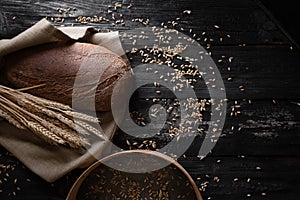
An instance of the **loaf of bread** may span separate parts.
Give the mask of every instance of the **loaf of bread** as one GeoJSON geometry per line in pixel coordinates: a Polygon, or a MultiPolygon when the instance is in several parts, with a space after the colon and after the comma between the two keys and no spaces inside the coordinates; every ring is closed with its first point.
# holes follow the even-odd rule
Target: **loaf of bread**
{"type": "MultiPolygon", "coordinates": [[[[98,111],[107,111],[111,109],[111,98],[114,86],[119,79],[125,74],[130,72],[130,67],[123,59],[107,49],[100,46],[86,43],[76,43],[51,43],[28,48],[15,52],[4,57],[1,68],[1,73],[3,73],[6,80],[12,86],[16,88],[24,88],[44,84],[44,86],[29,90],[28,92],[37,96],[67,104],[72,106],[72,97],[75,78],[81,80],[80,87],[76,89],[76,98],[79,99],[91,98],[95,98],[95,109],[98,111]],[[100,73],[102,77],[93,77],[93,75],[97,75],[100,73]],[[96,93],[90,92],[96,89],[96,93]],[[96,94],[95,97],[91,95],[96,94]]],[[[80,109],[90,109],[91,107],[84,102],[80,102],[80,109]]]]}

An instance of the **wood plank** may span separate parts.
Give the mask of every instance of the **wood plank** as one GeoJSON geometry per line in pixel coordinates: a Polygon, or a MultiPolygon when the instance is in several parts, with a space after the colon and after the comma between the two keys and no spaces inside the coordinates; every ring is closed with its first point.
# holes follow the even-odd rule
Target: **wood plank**
{"type": "MultiPolygon", "coordinates": [[[[219,46],[211,48],[212,57],[215,62],[222,77],[225,86],[227,98],[232,99],[286,99],[296,99],[300,97],[300,82],[295,74],[300,74],[300,50],[291,50],[285,46],[281,47],[267,46],[247,46],[243,47],[229,46],[219,46]],[[239,86],[243,86],[245,90],[241,91],[239,86]],[[229,62],[229,57],[233,57],[233,61],[229,62]],[[228,80],[228,78],[232,78],[232,80],[228,80]]],[[[139,89],[136,95],[142,98],[172,98],[175,96],[166,88],[157,88],[152,85],[148,85],[139,89]],[[160,95],[156,94],[156,90],[161,90],[160,95]]],[[[198,80],[194,85],[194,91],[199,98],[211,98],[203,79],[197,79],[198,80]]],[[[128,55],[133,58],[132,65],[134,67],[141,64],[141,57],[134,55],[128,55]]],[[[153,83],[153,80],[149,79],[149,76],[145,75],[145,76],[136,78],[153,83]]],[[[182,93],[187,96],[191,95],[183,91],[182,93]]],[[[163,86],[163,81],[155,80],[160,82],[163,86]]],[[[198,70],[201,71],[201,66],[198,70]]]]}
{"type": "MultiPolygon", "coordinates": [[[[201,188],[204,199],[212,198],[217,200],[222,199],[248,199],[247,195],[251,193],[251,199],[261,199],[280,200],[285,197],[291,200],[296,200],[299,188],[298,178],[300,174],[298,167],[300,163],[300,157],[243,157],[236,155],[237,156],[227,157],[210,156],[202,160],[193,157],[181,158],[179,162],[191,175],[199,188],[201,188]],[[266,193],[266,196],[262,196],[262,193],[266,193]],[[201,187],[206,184],[208,187],[201,187]]],[[[83,172],[83,169],[73,171],[59,180],[51,184],[46,182],[31,172],[13,157],[5,152],[4,148],[0,148],[0,163],[2,164],[0,168],[0,179],[2,182],[0,196],[1,199],[65,199],[66,195],[78,176],[83,172]],[[13,192],[16,192],[16,197],[13,196],[13,192]],[[2,168],[9,165],[9,168],[2,168]],[[17,187],[21,188],[18,191],[17,187]]]]}
{"type": "MultiPolygon", "coordinates": [[[[222,134],[217,143],[212,151],[212,156],[225,156],[240,155],[255,156],[280,156],[289,155],[299,156],[300,135],[298,134],[300,130],[300,110],[298,105],[291,103],[294,100],[286,101],[276,101],[276,104],[270,100],[264,100],[260,101],[254,101],[250,104],[243,101],[237,101],[236,105],[234,100],[228,102],[227,114],[222,134]],[[239,111],[241,114],[231,116],[231,110],[235,108],[234,114],[239,111]]],[[[114,143],[124,149],[137,149],[145,140],[147,145],[143,145],[142,149],[154,149],[148,142],[155,141],[157,148],[161,148],[168,144],[172,139],[169,135],[170,125],[165,125],[160,134],[147,139],[143,138],[139,139],[129,135],[120,130],[114,137],[114,143]]],[[[152,101],[139,100],[132,100],[130,111],[133,113],[141,113],[140,117],[144,117],[146,124],[151,122],[148,116],[149,108],[153,105],[152,101]]],[[[199,134],[186,152],[185,156],[197,156],[205,135],[199,134]]],[[[176,107],[168,116],[168,120],[175,128],[179,121],[173,123],[172,117],[175,112],[179,112],[176,107]]],[[[210,108],[207,106],[207,111],[203,112],[204,122],[209,119],[210,108]]],[[[163,105],[166,103],[162,102],[160,103],[166,110],[174,104],[163,105]]],[[[133,116],[135,121],[137,115],[133,116]]],[[[134,131],[134,129],[129,129],[129,131],[134,131]]],[[[201,127],[207,128],[205,125],[201,127]]]]}
{"type": "Polygon", "coordinates": [[[284,199],[294,200],[298,199],[298,191],[300,188],[298,181],[299,173],[298,167],[300,163],[300,157],[248,157],[244,158],[238,157],[210,157],[201,161],[194,158],[189,158],[180,161],[180,162],[196,181],[198,185],[205,182],[209,182],[205,192],[202,192],[204,199],[211,197],[211,199],[219,200],[224,199],[271,199],[269,200],[284,199]],[[262,192],[267,195],[263,197],[262,192]],[[201,180],[197,180],[200,176],[201,180]],[[237,182],[233,180],[237,178],[237,182]],[[220,178],[219,182],[216,181],[220,178]],[[257,167],[261,167],[258,170],[257,167]],[[247,196],[249,193],[251,196],[247,196]]]}
{"type": "MultiPolygon", "coordinates": [[[[196,156],[203,140],[203,135],[197,138],[185,154],[186,158],[181,157],[179,161],[193,177],[199,187],[208,180],[208,187],[202,193],[204,199],[260,199],[280,200],[285,199],[296,200],[300,189],[299,178],[300,174],[299,169],[300,160],[299,147],[300,115],[299,102],[300,92],[299,88],[300,83],[296,75],[300,73],[299,62],[299,51],[290,51],[290,42],[267,15],[256,5],[255,1],[222,0],[203,0],[199,1],[187,0],[176,0],[163,1],[155,0],[147,2],[142,0],[123,0],[124,7],[115,12],[117,19],[122,12],[126,25],[112,25],[111,14],[107,13],[108,6],[114,1],[108,0],[99,1],[93,0],[84,1],[58,0],[47,2],[36,0],[15,1],[3,0],[0,3],[0,38],[10,38],[23,31],[44,17],[52,18],[61,17],[65,19],[64,23],[57,22],[52,24],[70,26],[83,26],[74,20],[79,16],[91,16],[95,15],[108,17],[110,22],[88,23],[84,25],[92,25],[104,31],[111,30],[118,30],[122,31],[145,26],[138,22],[131,22],[135,18],[149,18],[151,26],[160,26],[162,22],[172,21],[180,16],[180,24],[175,27],[190,36],[195,33],[197,38],[201,38],[200,42],[204,47],[208,43],[212,44],[210,51],[221,73],[226,89],[227,96],[230,100],[228,104],[228,113],[222,136],[213,150],[205,159],[199,160],[196,156]],[[235,99],[241,107],[234,109],[241,112],[238,116],[230,116],[230,111],[235,105],[235,99]],[[67,14],[61,14],[55,9],[76,7],[76,11],[71,11],[67,14]],[[192,15],[183,14],[182,10],[192,10],[192,15]],[[246,88],[242,93],[238,88],[241,84],[246,88]],[[241,99],[252,99],[252,105],[246,102],[241,99]],[[217,62],[223,55],[227,56],[221,63],[217,62]],[[232,64],[227,61],[232,55],[234,58],[232,64]],[[125,8],[130,3],[135,5],[130,9],[125,8]],[[214,41],[204,42],[205,37],[214,41]],[[227,81],[228,77],[233,77],[233,81],[227,81]],[[188,33],[191,27],[193,33],[188,33]],[[221,36],[224,42],[219,42],[221,36]],[[221,28],[214,28],[216,24],[221,28]],[[237,46],[241,44],[246,44],[246,46],[237,46]],[[207,33],[202,36],[203,30],[207,33]],[[261,195],[266,192],[266,196],[261,195]],[[246,196],[251,193],[251,197],[246,196]]],[[[82,170],[76,170],[52,184],[46,182],[31,172],[0,146],[0,199],[65,199],[68,191],[82,170]],[[6,169],[3,165],[11,167],[6,169]],[[15,191],[17,196],[13,197],[15,191]]],[[[140,112],[147,117],[148,108],[152,105],[152,98],[174,98],[171,92],[161,87],[161,94],[156,94],[157,87],[145,86],[137,91],[132,99],[131,110],[140,112]]],[[[199,98],[209,98],[209,94],[203,81],[197,81],[195,92],[199,98]]],[[[135,141],[119,131],[115,138],[114,142],[124,149],[129,148],[126,140],[135,141]]],[[[165,146],[170,140],[167,133],[155,138],[158,147],[165,146]]],[[[209,105],[203,117],[208,121],[210,109],[209,105]]]]}
{"type": "MultiPolygon", "coordinates": [[[[113,25],[111,15],[107,13],[108,6],[113,4],[111,0],[104,0],[100,2],[91,0],[83,2],[81,1],[53,1],[49,2],[39,1],[15,1],[13,2],[6,0],[0,2],[0,14],[2,23],[0,25],[0,38],[10,38],[23,31],[44,17],[53,18],[64,18],[64,23],[59,22],[54,24],[69,26],[73,25],[77,26],[82,25],[74,20],[79,16],[103,16],[111,20],[109,22],[93,23],[88,23],[85,25],[92,25],[103,30],[119,30],[130,29],[145,26],[137,22],[132,22],[132,19],[141,18],[150,19],[150,26],[159,26],[164,22],[173,21],[180,17],[179,24],[174,27],[190,35],[197,34],[196,38],[201,37],[201,43],[205,45],[204,38],[213,39],[210,43],[217,45],[229,44],[233,45],[238,44],[291,44],[277,27],[253,1],[244,1],[232,0],[224,2],[219,0],[209,1],[205,0],[197,2],[191,0],[185,1],[176,1],[172,0],[163,2],[157,0],[147,3],[141,0],[129,1],[124,1],[124,6],[115,13],[116,18],[124,19],[126,25],[124,27],[120,25],[113,25]],[[57,13],[57,8],[73,8],[77,9],[66,14],[57,13]],[[192,15],[183,14],[183,10],[192,10],[192,15]],[[134,5],[131,9],[126,9],[130,2],[134,5]],[[216,29],[213,25],[218,25],[221,29],[216,29]],[[201,36],[205,30],[207,36],[201,36]],[[192,33],[189,33],[189,29],[193,29],[192,33]],[[119,17],[120,13],[124,16],[119,17]],[[223,38],[222,42],[218,39],[223,38]],[[229,39],[227,35],[231,36],[229,39]]],[[[169,29],[174,26],[168,25],[169,29]]]]}

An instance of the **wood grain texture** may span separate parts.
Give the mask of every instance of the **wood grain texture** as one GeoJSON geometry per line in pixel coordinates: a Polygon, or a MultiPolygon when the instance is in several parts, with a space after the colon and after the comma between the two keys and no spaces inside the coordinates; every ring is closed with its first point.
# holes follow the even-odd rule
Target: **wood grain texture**
{"type": "MultiPolygon", "coordinates": [[[[298,149],[300,144],[299,132],[300,128],[300,111],[297,105],[290,103],[294,100],[286,101],[278,101],[276,105],[270,100],[261,100],[257,101],[253,101],[250,105],[248,102],[242,101],[238,102],[240,114],[237,116],[231,116],[230,113],[235,104],[233,100],[228,102],[227,114],[222,134],[212,152],[212,155],[217,156],[232,156],[240,154],[250,156],[282,156],[286,155],[293,156],[300,156],[298,149]]],[[[173,139],[168,137],[169,126],[164,126],[164,130],[160,131],[162,135],[147,139],[137,139],[129,135],[124,134],[120,129],[117,134],[114,143],[124,149],[134,149],[141,145],[145,140],[148,141],[152,140],[156,142],[160,148],[168,144],[173,139]],[[132,144],[136,142],[136,145],[128,145],[127,140],[132,144]]],[[[152,100],[148,101],[139,99],[141,100],[133,100],[131,110],[141,113],[149,124],[148,117],[149,108],[153,105],[152,100]]],[[[198,153],[204,138],[204,135],[200,136],[197,136],[192,144],[185,154],[187,157],[196,157],[198,153]]],[[[203,114],[204,118],[204,124],[207,122],[210,111],[209,109],[203,114]]],[[[172,114],[168,114],[168,119],[172,119],[173,112],[172,114]]],[[[165,110],[170,106],[164,106],[165,110]]],[[[176,108],[174,112],[178,112],[176,108]]]]}
{"type": "MultiPolygon", "coordinates": [[[[174,28],[188,34],[190,29],[193,29],[192,34],[196,33],[199,38],[204,31],[207,33],[206,37],[215,41],[210,43],[218,45],[228,44],[288,44],[290,43],[284,36],[276,26],[263,12],[256,4],[251,1],[241,2],[237,0],[232,0],[222,3],[218,0],[208,1],[201,1],[199,2],[190,0],[186,1],[160,1],[158,0],[147,2],[140,0],[129,2],[125,2],[123,8],[117,13],[122,13],[125,21],[125,27],[105,22],[97,23],[89,23],[85,25],[92,25],[103,30],[117,30],[137,28],[143,26],[140,22],[132,22],[132,19],[139,18],[149,18],[151,26],[160,26],[163,21],[168,26],[168,21],[172,21],[179,17],[180,26],[174,28]],[[183,10],[192,10],[192,15],[183,14],[183,10]],[[125,7],[131,3],[135,4],[130,10],[125,7]],[[221,28],[217,30],[213,26],[217,24],[221,28]],[[220,36],[225,40],[220,42],[220,36]],[[227,39],[227,35],[232,36],[227,39]]],[[[110,0],[96,1],[66,1],[68,0],[58,1],[44,2],[36,0],[32,1],[13,1],[5,0],[0,2],[0,11],[7,13],[8,26],[6,31],[0,33],[0,38],[9,38],[23,31],[35,23],[42,18],[46,17],[49,19],[59,17],[66,19],[63,24],[67,26],[73,25],[77,26],[81,23],[76,23],[75,19],[79,16],[103,16],[108,18],[112,23],[111,17],[107,12],[109,5],[113,5],[110,0]],[[64,14],[57,12],[56,8],[74,8],[77,10],[64,14]]],[[[56,25],[61,25],[61,23],[56,23],[56,25]]],[[[201,37],[203,41],[205,37],[201,37]]]]}
{"type": "MultiPolygon", "coordinates": [[[[248,194],[250,194],[252,199],[272,199],[270,200],[283,199],[296,200],[296,194],[299,189],[298,178],[300,174],[298,167],[300,163],[297,157],[266,156],[262,157],[242,157],[239,155],[229,157],[217,156],[210,156],[202,160],[194,157],[180,158],[179,163],[185,167],[200,188],[203,184],[208,186],[201,193],[206,200],[208,197],[219,200],[224,199],[248,199],[248,194]],[[262,196],[263,192],[267,196],[262,196]]],[[[30,199],[43,199],[64,200],[73,183],[83,170],[76,170],[52,184],[44,182],[43,180],[31,172],[21,164],[11,155],[7,154],[3,148],[0,148],[1,155],[0,160],[2,164],[10,165],[10,167],[1,169],[3,173],[0,175],[1,179],[6,178],[7,181],[3,181],[1,189],[4,191],[0,193],[0,197],[4,199],[24,199],[24,197],[30,197],[30,199]],[[17,186],[22,190],[16,190],[17,186]],[[12,194],[16,191],[16,197],[12,194]],[[5,174],[9,174],[9,177],[5,174]]]]}
{"type": "MultiPolygon", "coordinates": [[[[218,46],[211,49],[213,59],[220,72],[224,82],[227,98],[232,99],[286,99],[284,98],[296,99],[300,97],[300,83],[297,76],[294,74],[300,74],[300,59],[299,61],[300,51],[291,51],[287,46],[248,46],[244,47],[232,46],[218,46]],[[239,86],[244,86],[245,91],[240,91],[239,86]],[[227,59],[231,57],[235,59],[230,63],[227,59]],[[225,60],[221,57],[225,55],[225,60]],[[223,62],[217,62],[221,59],[223,62]],[[227,70],[229,66],[231,70],[227,70]],[[228,78],[232,78],[232,80],[228,80],[228,78]]],[[[153,86],[146,86],[140,89],[137,95],[141,98],[169,98],[175,96],[166,88],[159,88],[162,94],[158,95],[154,92],[158,89],[152,85],[153,86]]],[[[210,98],[209,92],[202,78],[194,84],[195,88],[194,91],[199,98],[210,98]]],[[[134,57],[137,62],[132,63],[133,67],[137,66],[142,63],[138,61],[142,59],[134,57]]],[[[154,82],[147,76],[139,78],[150,83],[154,82]]],[[[198,70],[201,71],[201,66],[198,70]]],[[[161,83],[163,86],[163,81],[161,83]]]]}
{"type": "Polygon", "coordinates": [[[4,15],[5,14],[0,11],[0,32],[4,32],[6,30],[7,24],[6,19],[4,15]]]}
{"type": "MultiPolygon", "coordinates": [[[[208,187],[202,192],[204,199],[228,199],[238,200],[243,199],[294,200],[298,199],[299,183],[299,162],[300,127],[299,90],[300,83],[298,79],[300,60],[300,50],[290,49],[291,43],[278,26],[253,0],[229,0],[225,1],[217,0],[171,0],[163,1],[123,0],[123,7],[114,12],[116,19],[124,19],[125,26],[115,24],[111,14],[107,13],[108,8],[112,10],[114,1],[108,0],[97,1],[93,0],[84,1],[58,0],[50,1],[33,0],[17,1],[3,0],[0,3],[0,38],[10,38],[20,33],[45,17],[58,26],[76,26],[89,25],[94,26],[104,32],[111,30],[125,31],[146,26],[141,23],[131,20],[138,18],[149,19],[149,26],[161,26],[162,21],[167,28],[174,28],[198,40],[201,45],[211,44],[212,57],[216,63],[221,74],[226,88],[226,93],[229,100],[227,109],[228,113],[222,135],[211,154],[203,160],[199,160],[196,156],[204,136],[198,136],[183,157],[178,159],[195,180],[199,188],[208,180],[208,187]],[[76,22],[78,16],[95,16],[107,17],[108,22],[90,22],[83,24],[76,22]],[[240,114],[236,116],[230,116],[230,112],[236,101],[238,102],[240,114]],[[58,12],[57,8],[73,8],[77,8],[64,14],[58,12]],[[55,18],[64,18],[64,23],[54,22],[55,18]],[[183,14],[183,10],[191,10],[191,15],[183,14]],[[174,27],[169,22],[177,21],[180,23],[174,27]],[[246,88],[243,92],[238,89],[242,85],[246,88]],[[229,63],[228,57],[234,57],[233,62],[229,63]],[[131,9],[126,8],[130,3],[134,4],[131,9]],[[222,56],[226,57],[222,62],[218,62],[222,56]],[[250,98],[252,104],[247,103],[250,98]]],[[[15,199],[19,198],[42,199],[65,199],[69,188],[83,170],[76,170],[52,184],[46,183],[23,166],[12,156],[7,153],[5,149],[0,148],[0,164],[11,165],[7,170],[0,166],[0,180],[6,179],[0,187],[0,199],[15,199]],[[20,192],[15,188],[19,183],[21,187],[20,192]],[[14,178],[18,178],[18,184],[14,184],[14,178]],[[13,197],[13,191],[17,191],[17,196],[13,197]],[[28,183],[27,178],[33,180],[28,183]],[[5,172],[9,172],[9,178],[5,172]]],[[[157,89],[149,85],[139,89],[132,98],[131,110],[147,115],[149,107],[153,104],[151,98],[174,98],[173,93],[161,87],[161,94],[155,94],[157,89]]],[[[128,148],[126,140],[134,140],[120,130],[114,139],[115,143],[124,149],[128,148]]],[[[195,92],[199,98],[210,98],[204,82],[200,80],[196,84],[195,92]]],[[[166,145],[170,140],[167,134],[154,138],[160,146],[166,145]]],[[[140,62],[132,62],[133,66],[137,66],[140,62]]],[[[209,116],[209,108],[204,115],[209,116]]]]}
{"type": "Polygon", "coordinates": [[[201,161],[194,158],[182,160],[180,162],[189,172],[196,181],[199,177],[202,179],[197,181],[199,185],[207,181],[209,182],[208,186],[204,192],[202,192],[203,196],[218,200],[225,199],[273,199],[283,199],[296,200],[295,190],[299,189],[299,184],[297,184],[297,177],[299,177],[299,170],[297,170],[297,165],[299,165],[299,160],[291,157],[290,158],[282,157],[248,157],[242,158],[237,156],[237,157],[228,158],[220,157],[209,157],[201,161]],[[263,197],[262,192],[267,195],[263,197]],[[219,179],[219,182],[215,181],[219,179]]]}

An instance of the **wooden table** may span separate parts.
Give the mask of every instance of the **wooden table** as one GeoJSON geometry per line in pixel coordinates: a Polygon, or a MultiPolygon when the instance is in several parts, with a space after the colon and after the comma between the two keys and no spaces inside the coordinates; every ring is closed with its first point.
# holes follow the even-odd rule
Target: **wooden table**
{"type": "MultiPolygon", "coordinates": [[[[112,15],[106,11],[112,9],[115,2],[108,0],[95,1],[91,0],[83,1],[56,0],[49,2],[37,0],[16,1],[2,0],[0,4],[0,38],[10,38],[25,30],[44,17],[58,26],[79,26],[83,24],[75,20],[80,16],[105,16],[110,22],[94,22],[88,21],[87,25],[91,25],[103,31],[112,30],[118,30],[123,31],[146,26],[160,26],[162,22],[171,27],[168,23],[178,18],[179,24],[175,28],[191,37],[195,34],[195,38],[200,38],[199,43],[203,46],[211,45],[209,50],[221,73],[226,89],[226,94],[228,99],[228,112],[222,136],[213,150],[205,159],[200,160],[197,155],[203,137],[199,136],[179,161],[194,179],[201,190],[204,199],[244,199],[297,200],[300,188],[299,180],[300,174],[300,146],[299,122],[300,116],[299,101],[300,93],[300,83],[298,75],[300,74],[300,52],[290,40],[288,35],[258,1],[252,0],[229,0],[225,1],[217,0],[171,0],[161,1],[123,0],[122,5],[115,13],[117,18],[123,18],[125,26],[119,24],[113,25],[112,15]],[[138,18],[150,21],[148,25],[133,20],[138,18]],[[190,14],[182,12],[190,9],[190,14]],[[227,59],[233,57],[232,63],[227,59]],[[231,111],[235,109],[231,117],[231,111]]],[[[0,152],[0,199],[64,199],[69,189],[82,170],[76,170],[67,175],[54,183],[47,183],[31,172],[1,147],[0,152]]],[[[153,104],[145,100],[155,98],[155,88],[150,86],[142,88],[135,93],[131,107],[131,111],[137,111],[145,115],[148,109],[153,104]]],[[[130,148],[126,142],[129,136],[119,131],[114,138],[114,142],[124,149],[130,148]]],[[[157,143],[162,146],[167,142],[164,138],[156,137],[157,143]]],[[[196,87],[195,91],[205,95],[205,91],[196,87]]],[[[164,92],[165,98],[171,97],[170,93],[164,92]]]]}

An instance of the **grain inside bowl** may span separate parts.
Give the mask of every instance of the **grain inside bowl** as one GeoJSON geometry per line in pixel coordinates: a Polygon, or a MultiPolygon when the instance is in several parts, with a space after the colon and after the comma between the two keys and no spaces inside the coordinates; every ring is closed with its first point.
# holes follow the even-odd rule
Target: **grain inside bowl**
{"type": "MultiPolygon", "coordinates": [[[[140,200],[154,199],[165,200],[173,199],[202,200],[201,196],[198,189],[192,179],[184,169],[176,162],[174,162],[160,169],[143,173],[138,173],[128,172],[129,165],[134,168],[133,166],[138,167],[144,167],[151,162],[155,165],[160,161],[165,162],[166,161],[160,153],[154,152],[149,154],[149,151],[137,150],[135,151],[129,151],[115,154],[101,161],[99,161],[88,169],[79,179],[72,188],[67,199],[88,200],[102,199],[105,200],[123,200],[127,199],[140,200]],[[128,154],[139,153],[144,156],[144,159],[137,161],[132,165],[133,161],[128,154]],[[110,166],[117,166],[122,168],[123,166],[125,170],[118,170],[110,166]],[[123,162],[127,159],[127,163],[123,162]]],[[[144,171],[139,168],[137,171],[144,171]]]]}

